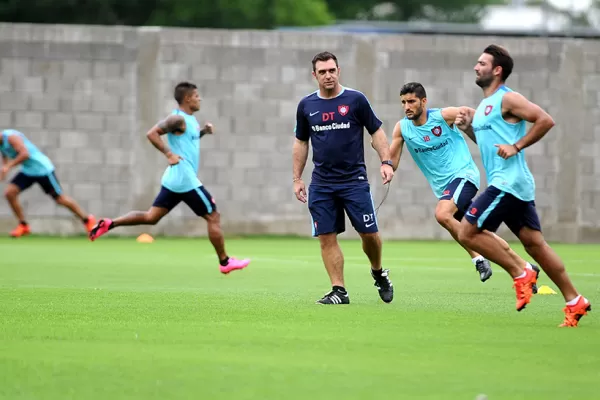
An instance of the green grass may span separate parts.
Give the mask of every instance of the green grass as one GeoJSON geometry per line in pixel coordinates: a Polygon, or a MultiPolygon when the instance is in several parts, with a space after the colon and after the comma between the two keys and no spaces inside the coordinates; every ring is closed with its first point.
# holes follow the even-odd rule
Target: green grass
{"type": "MultiPolygon", "coordinates": [[[[391,305],[380,302],[358,241],[342,241],[346,259],[346,282],[352,304],[348,306],[317,306],[313,302],[329,289],[316,240],[285,238],[243,238],[227,241],[229,253],[254,258],[248,269],[225,276],[219,274],[214,254],[207,239],[159,239],[153,244],[138,244],[132,239],[103,238],[94,244],[82,238],[67,239],[30,237],[17,240],[0,239],[0,399],[308,399],[473,399],[482,392],[492,399],[596,399],[600,374],[600,322],[593,311],[577,329],[559,329],[564,301],[560,295],[535,297],[525,311],[517,314],[511,279],[495,265],[492,280],[481,284],[466,253],[453,242],[385,242],[384,258],[396,288],[396,298],[391,305]]],[[[564,260],[578,288],[594,303],[600,304],[600,245],[571,246],[559,245],[554,247],[564,260]]],[[[556,287],[542,274],[539,283],[556,287]]]]}

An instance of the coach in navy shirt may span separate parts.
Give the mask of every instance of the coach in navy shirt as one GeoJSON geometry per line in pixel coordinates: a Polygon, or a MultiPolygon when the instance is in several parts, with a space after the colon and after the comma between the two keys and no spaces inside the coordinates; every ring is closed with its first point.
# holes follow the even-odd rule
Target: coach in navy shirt
{"type": "Polygon", "coordinates": [[[381,173],[384,184],[390,183],[393,173],[388,142],[381,122],[375,114],[369,102],[363,93],[343,86],[339,83],[340,70],[336,56],[328,52],[316,54],[312,61],[313,75],[318,82],[319,90],[305,97],[298,103],[295,132],[296,138],[293,149],[293,178],[295,195],[301,202],[307,202],[312,219],[313,235],[319,237],[324,263],[332,284],[332,290],[317,302],[323,304],[349,304],[349,297],[344,285],[343,268],[343,257],[336,235],[345,231],[345,211],[355,230],[361,235],[364,250],[371,264],[371,273],[382,300],[388,303],[393,300],[393,286],[389,278],[389,270],[383,270],[381,262],[381,243],[364,158],[363,136],[365,127],[371,136],[373,148],[377,151],[381,160],[381,173]],[[310,142],[312,143],[314,168],[307,196],[305,185],[301,178],[308,156],[310,142]]]}

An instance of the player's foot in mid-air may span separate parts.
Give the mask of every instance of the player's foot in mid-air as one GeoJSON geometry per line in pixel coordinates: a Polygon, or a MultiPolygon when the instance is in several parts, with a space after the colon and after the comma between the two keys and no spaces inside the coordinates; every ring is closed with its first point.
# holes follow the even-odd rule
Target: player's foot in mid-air
{"type": "Polygon", "coordinates": [[[348,293],[344,290],[339,289],[335,288],[326,294],[320,299],[315,302],[318,304],[332,304],[336,305],[345,304],[350,304],[348,293]]]}
{"type": "Polygon", "coordinates": [[[492,275],[493,274],[492,269],[490,263],[487,259],[480,259],[476,261],[475,268],[476,270],[479,274],[481,282],[484,282],[488,280],[492,275]]]}
{"type": "Polygon", "coordinates": [[[579,322],[580,318],[586,315],[588,311],[591,311],[591,305],[589,301],[584,297],[580,295],[579,298],[574,305],[567,305],[563,310],[565,314],[565,319],[559,327],[577,327],[579,322]]]}
{"type": "Polygon", "coordinates": [[[371,270],[371,275],[375,281],[374,285],[378,290],[380,297],[385,303],[389,303],[393,300],[394,292],[393,284],[389,278],[389,269],[382,269],[379,274],[375,270],[371,270]]]}
{"type": "Polygon", "coordinates": [[[536,272],[533,269],[527,268],[524,269],[525,276],[518,278],[514,278],[514,283],[513,287],[515,288],[517,300],[516,301],[516,307],[517,311],[523,310],[530,301],[533,294],[533,287],[537,280],[536,276],[537,276],[536,272]]]}
{"type": "Polygon", "coordinates": [[[85,226],[88,233],[93,229],[96,224],[96,219],[93,215],[89,215],[87,218],[87,222],[84,223],[85,226]]]}
{"type": "Polygon", "coordinates": [[[246,268],[249,264],[251,260],[247,259],[239,260],[233,257],[229,257],[226,264],[224,265],[220,265],[220,269],[221,273],[226,274],[230,273],[231,271],[238,270],[246,268]]]}
{"type": "Polygon", "coordinates": [[[31,231],[29,225],[27,224],[20,223],[12,232],[11,230],[10,236],[16,238],[28,235],[32,232],[31,231]]]}
{"type": "Polygon", "coordinates": [[[100,219],[97,224],[95,224],[89,232],[89,239],[92,241],[96,240],[99,237],[103,235],[108,232],[112,223],[112,219],[100,219]]]}

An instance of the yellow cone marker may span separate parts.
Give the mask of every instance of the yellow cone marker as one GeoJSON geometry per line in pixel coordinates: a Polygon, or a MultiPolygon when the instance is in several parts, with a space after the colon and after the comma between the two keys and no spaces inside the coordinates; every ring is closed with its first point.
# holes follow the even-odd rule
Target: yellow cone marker
{"type": "Polygon", "coordinates": [[[543,285],[538,288],[538,292],[537,294],[547,295],[552,294],[558,294],[553,289],[546,285],[543,285]]]}
{"type": "Polygon", "coordinates": [[[144,234],[139,235],[136,240],[139,243],[151,243],[154,241],[153,237],[148,234],[144,233],[144,234]]]}

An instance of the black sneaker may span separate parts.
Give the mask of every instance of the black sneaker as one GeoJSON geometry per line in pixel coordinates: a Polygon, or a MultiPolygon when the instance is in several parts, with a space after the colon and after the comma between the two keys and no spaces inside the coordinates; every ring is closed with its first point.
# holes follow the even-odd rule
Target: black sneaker
{"type": "Polygon", "coordinates": [[[372,270],[371,273],[372,276],[375,281],[374,285],[378,290],[381,299],[386,303],[392,302],[394,294],[393,284],[389,278],[389,269],[384,269],[380,276],[375,275],[372,270]]]}
{"type": "Polygon", "coordinates": [[[484,282],[489,279],[492,275],[492,269],[490,264],[488,260],[486,259],[482,259],[484,260],[478,260],[476,263],[475,268],[479,273],[481,282],[484,282]]]}
{"type": "Polygon", "coordinates": [[[321,299],[316,302],[318,304],[335,304],[333,305],[342,304],[350,304],[348,293],[343,293],[338,290],[333,290],[328,293],[324,295],[321,299]]]}
{"type": "MultiPolygon", "coordinates": [[[[539,279],[540,269],[537,265],[531,264],[531,265],[533,269],[536,273],[536,280],[539,279]]],[[[537,283],[535,284],[533,284],[532,289],[533,294],[537,294],[538,290],[537,283]]]]}

